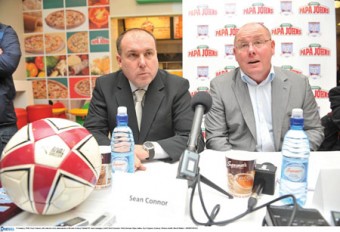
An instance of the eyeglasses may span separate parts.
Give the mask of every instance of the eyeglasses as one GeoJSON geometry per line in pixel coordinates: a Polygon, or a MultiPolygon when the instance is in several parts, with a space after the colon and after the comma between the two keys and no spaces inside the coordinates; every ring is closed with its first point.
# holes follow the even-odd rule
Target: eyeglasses
{"type": "Polygon", "coordinates": [[[241,51],[245,51],[249,49],[251,43],[253,47],[258,48],[258,49],[263,47],[268,41],[271,41],[271,39],[266,39],[268,40],[256,40],[252,42],[242,42],[236,45],[235,47],[241,51]]]}

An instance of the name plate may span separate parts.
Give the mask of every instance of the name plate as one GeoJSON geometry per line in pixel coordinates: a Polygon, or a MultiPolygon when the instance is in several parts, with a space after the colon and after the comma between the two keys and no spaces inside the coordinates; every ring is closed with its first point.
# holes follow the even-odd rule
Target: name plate
{"type": "Polygon", "coordinates": [[[334,211],[340,211],[339,185],[340,174],[340,170],[338,169],[321,169],[318,176],[314,193],[313,200],[313,204],[320,210],[325,212],[334,211]]]}
{"type": "Polygon", "coordinates": [[[112,191],[116,216],[117,226],[138,226],[149,227],[162,226],[184,226],[185,222],[189,217],[185,215],[189,197],[188,194],[188,184],[186,180],[178,179],[174,176],[172,177],[152,174],[144,173],[133,174],[127,173],[116,173],[112,175],[112,191]]]}

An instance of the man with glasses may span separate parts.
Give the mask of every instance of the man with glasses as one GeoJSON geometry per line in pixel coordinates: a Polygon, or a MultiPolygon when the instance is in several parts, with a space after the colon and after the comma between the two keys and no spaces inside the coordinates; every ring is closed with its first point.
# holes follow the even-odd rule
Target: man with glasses
{"type": "Polygon", "coordinates": [[[304,128],[309,138],[311,150],[317,150],[323,140],[324,136],[317,105],[307,77],[272,65],[271,59],[275,52],[275,42],[271,37],[271,32],[261,23],[248,23],[240,28],[234,39],[234,49],[235,58],[239,65],[235,70],[214,78],[210,83],[210,90],[213,100],[213,106],[205,118],[206,140],[206,148],[222,151],[231,150],[240,150],[266,152],[280,151],[284,137],[290,126],[290,116],[293,108],[302,108],[304,113],[304,128]]]}

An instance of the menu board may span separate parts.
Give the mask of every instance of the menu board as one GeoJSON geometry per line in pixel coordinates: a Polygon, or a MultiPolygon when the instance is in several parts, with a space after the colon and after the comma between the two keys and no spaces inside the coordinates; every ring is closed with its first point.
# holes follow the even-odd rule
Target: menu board
{"type": "Polygon", "coordinates": [[[124,20],[124,24],[125,30],[138,27],[142,28],[150,32],[154,35],[156,39],[171,39],[171,29],[170,25],[171,25],[170,21],[170,17],[166,16],[162,16],[164,17],[141,17],[125,18],[124,20]]]}
{"type": "Polygon", "coordinates": [[[49,103],[62,102],[68,109],[81,107],[85,102],[90,100],[94,86],[97,77],[111,72],[110,40],[109,25],[110,12],[109,5],[109,0],[23,0],[22,2],[24,33],[24,47],[26,67],[26,79],[32,81],[34,100],[35,103],[49,103]]]}

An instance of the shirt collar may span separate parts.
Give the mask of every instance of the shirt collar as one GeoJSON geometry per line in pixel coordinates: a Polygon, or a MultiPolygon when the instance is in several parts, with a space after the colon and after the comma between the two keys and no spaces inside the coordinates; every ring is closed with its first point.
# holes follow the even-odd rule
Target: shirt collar
{"type": "Polygon", "coordinates": [[[241,77],[242,81],[250,85],[255,86],[262,86],[267,84],[268,83],[272,82],[272,81],[275,77],[274,69],[272,65],[270,72],[265,80],[260,83],[261,84],[258,84],[252,79],[248,76],[240,69],[241,73],[241,77]]]}
{"type": "MultiPolygon", "coordinates": [[[[130,86],[132,91],[132,93],[136,91],[137,89],[141,89],[141,88],[137,88],[130,80],[129,82],[130,86]]],[[[148,88],[148,86],[144,86],[146,87],[142,88],[142,90],[143,88],[146,92],[148,88]]]]}

